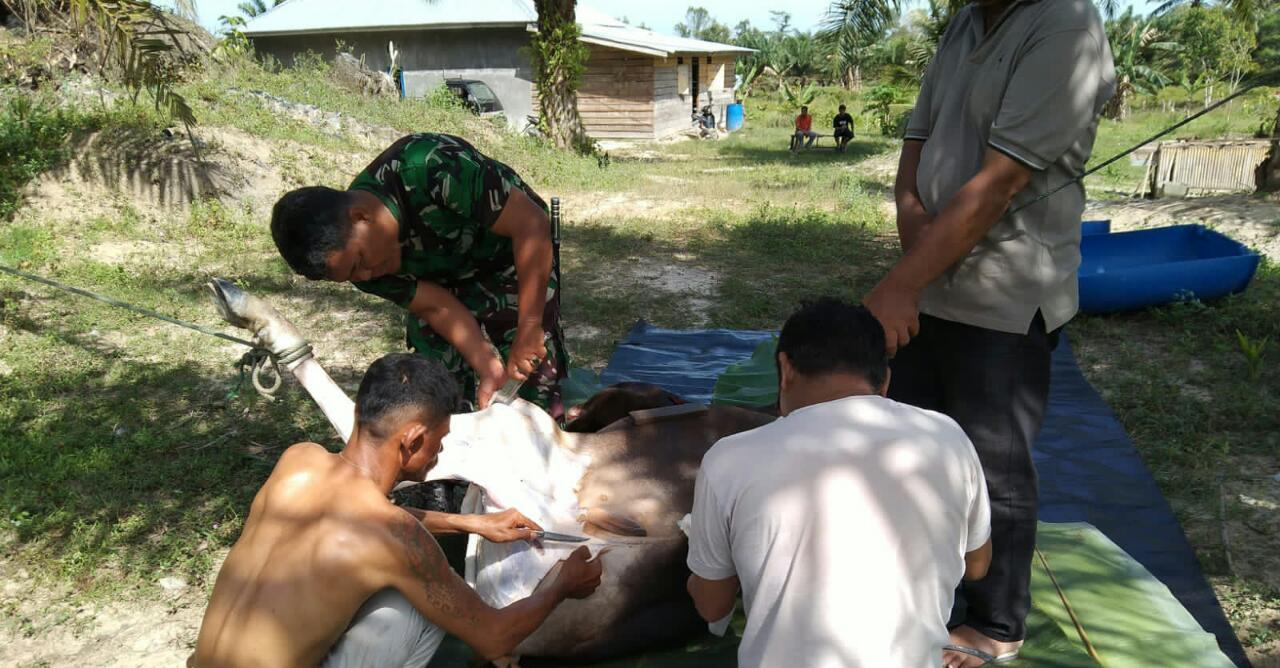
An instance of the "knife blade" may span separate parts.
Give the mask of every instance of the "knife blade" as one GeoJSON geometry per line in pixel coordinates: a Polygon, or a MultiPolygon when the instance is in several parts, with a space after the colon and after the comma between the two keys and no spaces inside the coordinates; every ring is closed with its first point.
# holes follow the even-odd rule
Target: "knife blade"
{"type": "Polygon", "coordinates": [[[542,540],[558,542],[572,542],[574,543],[585,542],[590,539],[586,537],[545,531],[533,531],[533,535],[542,540]]]}
{"type": "MultiPolygon", "coordinates": [[[[506,405],[510,405],[515,399],[520,389],[533,378],[534,374],[531,373],[523,380],[513,377],[508,380],[493,396],[491,403],[500,403],[506,405]]],[[[541,363],[541,359],[533,359],[533,365],[536,373],[537,368],[541,363]]]]}

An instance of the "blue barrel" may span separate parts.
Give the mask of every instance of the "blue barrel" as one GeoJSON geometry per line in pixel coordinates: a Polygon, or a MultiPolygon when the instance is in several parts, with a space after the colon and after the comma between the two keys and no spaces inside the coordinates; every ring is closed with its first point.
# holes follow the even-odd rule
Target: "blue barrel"
{"type": "Polygon", "coordinates": [[[732,132],[741,128],[744,122],[744,115],[743,104],[739,102],[727,105],[726,112],[726,117],[725,121],[727,130],[732,132]]]}

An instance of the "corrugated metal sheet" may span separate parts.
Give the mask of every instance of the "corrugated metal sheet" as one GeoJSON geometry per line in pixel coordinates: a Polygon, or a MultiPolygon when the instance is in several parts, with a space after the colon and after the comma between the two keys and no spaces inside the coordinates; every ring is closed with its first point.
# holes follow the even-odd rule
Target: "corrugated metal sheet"
{"type": "Polygon", "coordinates": [[[1222,140],[1161,142],[1156,153],[1151,178],[1151,188],[1157,195],[1175,191],[1192,195],[1229,192],[1254,192],[1262,185],[1258,181],[1259,169],[1267,160],[1275,141],[1263,139],[1259,140],[1222,140]]]}
{"type": "MultiPolygon", "coordinates": [[[[458,28],[482,26],[528,26],[531,31],[538,15],[531,0],[371,0],[357,5],[347,0],[288,0],[250,21],[241,31],[251,37],[359,31],[400,30],[416,28],[458,28]]],[[[579,3],[575,13],[582,29],[582,41],[664,58],[675,53],[745,53],[753,50],[730,45],[667,35],[627,25],[592,7],[579,3]]]]}
{"type": "Polygon", "coordinates": [[[249,36],[281,35],[368,30],[398,30],[417,27],[510,26],[520,26],[536,20],[536,13],[528,0],[377,0],[353,4],[348,0],[288,0],[249,21],[242,31],[249,36]]]}

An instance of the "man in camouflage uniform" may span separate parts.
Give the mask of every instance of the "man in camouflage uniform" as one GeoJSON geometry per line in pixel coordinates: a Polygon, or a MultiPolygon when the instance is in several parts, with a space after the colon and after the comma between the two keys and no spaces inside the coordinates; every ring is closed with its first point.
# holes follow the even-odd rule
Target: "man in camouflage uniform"
{"type": "Polygon", "coordinates": [[[274,207],[271,226],[274,239],[283,257],[296,272],[314,280],[351,281],[358,289],[385,298],[406,309],[407,343],[416,353],[442,361],[460,384],[464,396],[483,408],[507,379],[532,377],[519,394],[561,420],[563,413],[559,386],[569,367],[560,320],[559,277],[545,202],[508,166],[484,155],[460,137],[424,132],[405,137],[392,144],[355,178],[346,192],[312,186],[287,193],[274,207]]]}

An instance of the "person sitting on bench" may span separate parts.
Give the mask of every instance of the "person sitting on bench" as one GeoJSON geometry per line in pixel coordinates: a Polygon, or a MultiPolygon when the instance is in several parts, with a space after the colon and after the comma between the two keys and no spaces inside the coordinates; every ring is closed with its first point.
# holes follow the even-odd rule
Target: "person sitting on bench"
{"type": "Polygon", "coordinates": [[[219,571],[188,668],[256,666],[393,667],[426,665],[447,633],[453,634],[488,660],[506,656],[566,599],[588,597],[601,581],[602,563],[581,546],[558,563],[532,595],[497,609],[490,607],[449,566],[431,532],[448,533],[471,529],[493,541],[528,540],[538,526],[519,513],[472,516],[416,511],[394,506],[386,497],[399,480],[420,480],[437,462],[460,391],[442,362],[408,353],[392,353],[372,363],[360,384],[355,401],[355,429],[344,449],[335,455],[316,443],[299,443],[287,449],[254,499],[241,534],[219,571]]]}
{"type": "Polygon", "coordinates": [[[805,138],[809,139],[803,147],[810,148],[819,135],[812,131],[812,116],[809,114],[807,106],[801,106],[800,113],[795,120],[795,131],[793,136],[792,145],[793,150],[800,147],[800,142],[805,138]]]}
{"type": "Polygon", "coordinates": [[[853,126],[854,122],[853,117],[847,113],[845,104],[841,104],[833,120],[834,138],[836,142],[836,149],[841,152],[844,152],[849,142],[854,136],[853,126]]]}

